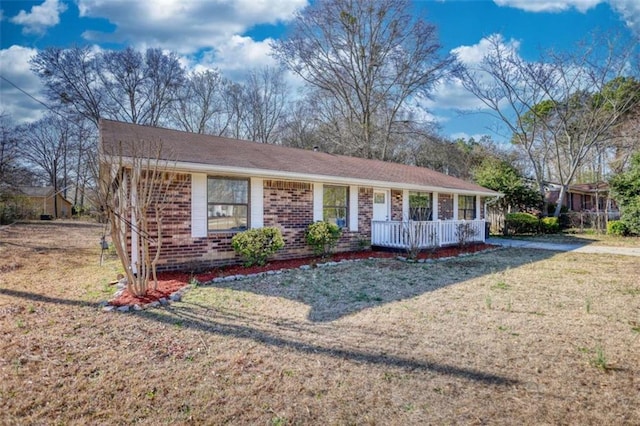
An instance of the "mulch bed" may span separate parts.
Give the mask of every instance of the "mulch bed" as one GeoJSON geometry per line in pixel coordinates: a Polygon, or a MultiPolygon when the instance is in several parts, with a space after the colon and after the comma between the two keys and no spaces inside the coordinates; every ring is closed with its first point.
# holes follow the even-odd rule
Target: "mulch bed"
{"type": "MultiPolygon", "coordinates": [[[[246,267],[242,265],[231,265],[212,269],[206,272],[196,275],[195,278],[201,283],[210,281],[215,278],[236,275],[245,275],[285,269],[295,269],[305,265],[330,261],[353,260],[375,258],[391,258],[399,256],[407,256],[405,251],[359,251],[355,252],[336,253],[328,260],[313,257],[296,259],[272,261],[263,266],[256,266],[246,267]]],[[[108,302],[113,306],[138,305],[142,306],[164,298],[168,299],[171,294],[185,287],[188,283],[191,275],[184,273],[173,272],[158,274],[158,284],[157,289],[148,291],[146,295],[142,297],[133,296],[126,290],[118,297],[108,302]]],[[[473,253],[495,248],[495,246],[487,244],[474,244],[464,247],[445,247],[432,251],[425,251],[420,253],[416,259],[434,259],[457,256],[461,254],[473,253]]]]}

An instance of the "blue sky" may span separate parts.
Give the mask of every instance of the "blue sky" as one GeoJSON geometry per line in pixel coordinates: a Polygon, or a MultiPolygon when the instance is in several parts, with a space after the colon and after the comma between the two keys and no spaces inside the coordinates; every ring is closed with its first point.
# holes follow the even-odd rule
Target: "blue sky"
{"type": "MultiPolygon", "coordinates": [[[[128,46],[140,49],[157,47],[177,51],[187,69],[220,68],[228,77],[239,78],[250,69],[274,63],[269,54],[269,41],[286,34],[287,24],[295,12],[307,4],[307,0],[208,0],[167,0],[147,1],[125,0],[49,0],[27,1],[3,0],[0,6],[0,75],[39,99],[44,99],[38,79],[30,73],[28,61],[38,50],[51,46],[65,47],[88,44],[100,49],[118,49],[128,46]]],[[[499,34],[505,43],[516,47],[519,54],[526,59],[534,60],[542,49],[567,50],[594,30],[603,34],[603,43],[615,32],[640,40],[640,0],[444,0],[436,1],[416,0],[413,4],[417,13],[424,13],[427,20],[437,25],[443,50],[457,52],[465,62],[480,58],[484,50],[483,38],[499,34]]],[[[478,107],[477,101],[457,85],[441,85],[425,105],[430,110],[427,116],[439,123],[442,134],[449,137],[465,137],[489,134],[499,141],[499,136],[491,133],[493,125],[487,115],[479,114],[460,116],[457,110],[478,107]]],[[[32,121],[42,114],[41,106],[4,81],[0,79],[0,111],[10,114],[16,122],[32,121]]]]}

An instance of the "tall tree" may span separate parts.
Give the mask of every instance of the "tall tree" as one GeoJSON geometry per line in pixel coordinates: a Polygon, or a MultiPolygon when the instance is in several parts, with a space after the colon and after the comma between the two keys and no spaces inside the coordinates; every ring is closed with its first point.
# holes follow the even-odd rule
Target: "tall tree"
{"type": "Polygon", "coordinates": [[[336,134],[348,153],[368,158],[389,159],[393,151],[394,133],[404,120],[402,116],[403,108],[412,97],[428,94],[435,84],[450,75],[456,68],[456,59],[451,56],[441,56],[435,27],[413,13],[409,0],[328,0],[313,3],[298,14],[292,23],[292,30],[288,38],[273,43],[275,57],[331,101],[326,103],[331,120],[326,122],[329,127],[337,130],[336,134]]]}
{"type": "Polygon", "coordinates": [[[225,98],[225,92],[230,83],[222,75],[218,69],[192,73],[187,78],[186,83],[180,88],[176,101],[173,105],[171,115],[172,121],[185,131],[203,134],[209,134],[222,135],[228,127],[230,115],[226,109],[225,98]]]}
{"type": "Polygon", "coordinates": [[[67,161],[73,136],[73,130],[69,122],[55,115],[48,115],[40,120],[20,127],[20,143],[22,151],[22,157],[36,173],[40,174],[45,182],[53,187],[54,199],[54,218],[57,214],[57,194],[65,191],[70,183],[68,165],[67,161]]]}
{"type": "Polygon", "coordinates": [[[175,101],[177,90],[184,82],[184,72],[175,53],[164,54],[160,49],[147,49],[144,55],[130,48],[120,51],[95,51],[88,47],[75,47],[70,49],[48,48],[41,51],[31,60],[31,67],[45,85],[47,94],[50,100],[64,111],[71,112],[89,120],[97,126],[100,118],[108,118],[156,126],[167,117],[167,109],[175,101]]]}
{"type": "Polygon", "coordinates": [[[0,183],[12,185],[16,179],[16,176],[14,176],[15,170],[18,165],[17,161],[19,154],[19,141],[15,131],[15,129],[7,114],[1,113],[0,116],[0,183]]]}
{"type": "Polygon", "coordinates": [[[287,104],[288,88],[285,82],[282,69],[267,67],[250,72],[246,85],[245,95],[247,113],[245,117],[245,126],[248,139],[264,143],[272,143],[276,141],[276,131],[283,118],[287,104]]]}
{"type": "Polygon", "coordinates": [[[500,37],[489,38],[490,50],[477,67],[468,69],[463,78],[464,86],[482,101],[492,114],[503,122],[512,133],[514,143],[526,152],[539,187],[542,193],[545,178],[551,171],[551,176],[562,185],[555,216],[558,216],[569,186],[575,178],[587,155],[595,146],[610,141],[613,128],[619,123],[620,117],[633,105],[629,98],[622,99],[612,95],[612,91],[606,90],[607,85],[624,75],[629,55],[633,47],[612,44],[605,50],[596,44],[577,49],[570,54],[545,53],[538,62],[529,62],[521,58],[516,51],[505,46],[500,37]]]}

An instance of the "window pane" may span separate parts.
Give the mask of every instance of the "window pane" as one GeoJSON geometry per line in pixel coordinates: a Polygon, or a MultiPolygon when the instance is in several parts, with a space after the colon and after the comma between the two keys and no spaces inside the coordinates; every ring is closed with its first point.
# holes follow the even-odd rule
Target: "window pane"
{"type": "Polygon", "coordinates": [[[347,187],[328,186],[324,186],[324,191],[323,204],[326,206],[347,206],[347,187]]]}
{"type": "Polygon", "coordinates": [[[347,223],[348,199],[348,188],[340,186],[330,186],[328,185],[323,187],[323,220],[332,223],[336,224],[341,227],[345,227],[347,223]]]}
{"type": "Polygon", "coordinates": [[[242,205],[209,204],[208,211],[208,226],[209,230],[226,230],[239,231],[247,229],[247,205],[242,205]]]}
{"type": "Polygon", "coordinates": [[[248,181],[244,180],[225,179],[217,178],[208,178],[208,199],[209,203],[233,203],[246,204],[248,201],[248,181]]]}
{"type": "Polygon", "coordinates": [[[343,207],[325,207],[323,210],[323,220],[327,222],[333,223],[341,227],[346,227],[346,221],[347,209],[343,207]]]}
{"type": "Polygon", "coordinates": [[[418,221],[427,221],[432,220],[432,193],[409,192],[409,215],[411,220],[418,221]]]}

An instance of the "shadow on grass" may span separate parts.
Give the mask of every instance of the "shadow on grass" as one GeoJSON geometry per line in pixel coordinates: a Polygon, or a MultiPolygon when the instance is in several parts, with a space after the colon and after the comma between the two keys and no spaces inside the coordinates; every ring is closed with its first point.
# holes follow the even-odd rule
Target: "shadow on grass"
{"type": "MultiPolygon", "coordinates": [[[[310,355],[323,355],[374,365],[380,365],[400,368],[412,371],[420,371],[452,376],[493,386],[510,386],[518,384],[518,381],[507,377],[466,368],[432,362],[406,358],[387,354],[335,347],[330,347],[276,335],[270,332],[245,325],[225,323],[224,316],[202,318],[197,314],[207,307],[182,302],[179,306],[173,306],[167,311],[150,311],[140,312],[141,316],[154,321],[174,326],[178,320],[181,327],[191,328],[206,333],[236,338],[246,339],[277,348],[293,350],[310,355]]],[[[234,313],[229,320],[240,320],[247,319],[240,315],[234,313]]]]}
{"type": "Polygon", "coordinates": [[[329,322],[363,310],[402,300],[408,299],[465,281],[552,257],[557,253],[544,250],[502,249],[468,256],[428,263],[406,263],[393,259],[368,260],[329,267],[306,270],[294,270],[278,275],[273,275],[239,281],[221,282],[204,286],[202,291],[209,287],[222,288],[249,292],[266,296],[287,298],[310,306],[308,320],[315,322],[329,322]]]}
{"type": "Polygon", "coordinates": [[[58,304],[62,305],[86,307],[97,307],[100,305],[97,303],[89,302],[85,301],[77,300],[66,299],[51,297],[35,293],[21,291],[8,289],[4,289],[0,288],[0,295],[5,295],[11,297],[19,298],[29,300],[47,303],[58,304]]]}

